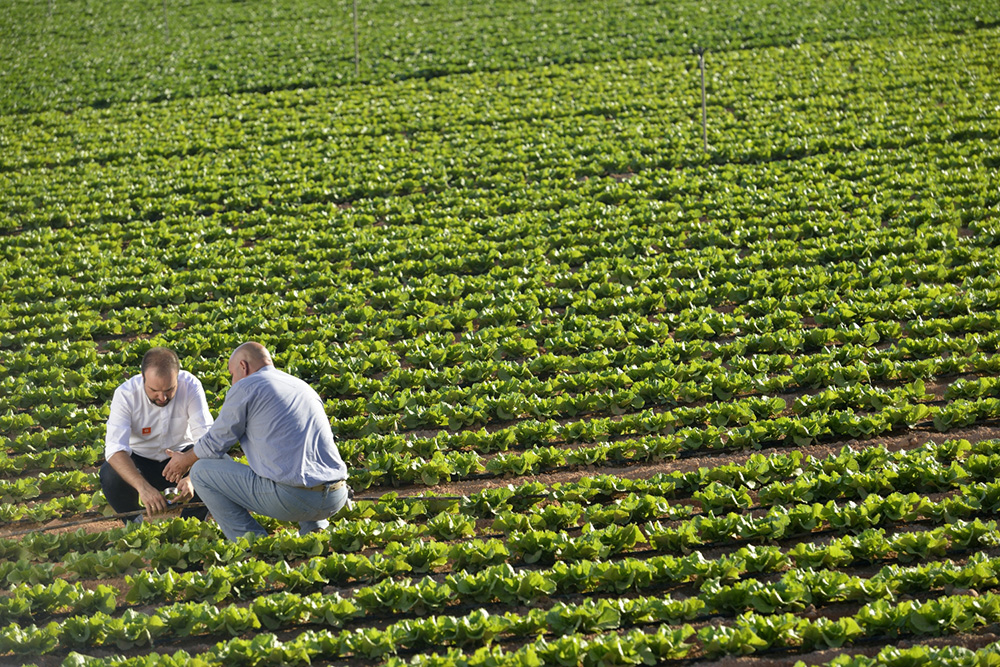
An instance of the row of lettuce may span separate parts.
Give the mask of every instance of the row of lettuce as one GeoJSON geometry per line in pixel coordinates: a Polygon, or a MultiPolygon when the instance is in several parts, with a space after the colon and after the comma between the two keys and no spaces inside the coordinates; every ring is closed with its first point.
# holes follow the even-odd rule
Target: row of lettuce
{"type": "Polygon", "coordinates": [[[1000,16],[994,3],[981,0],[946,6],[929,0],[872,6],[853,0],[832,7],[822,2],[802,2],[779,7],[730,0],[714,4],[709,12],[692,0],[665,5],[630,1],[574,3],[563,0],[540,0],[531,3],[499,2],[481,7],[458,7],[444,1],[399,3],[390,1],[321,3],[314,0],[298,0],[281,4],[250,2],[237,7],[225,2],[168,4],[113,2],[97,6],[68,3],[19,3],[3,7],[0,24],[0,59],[9,64],[0,77],[0,113],[166,101],[223,94],[351,85],[398,79],[431,78],[462,72],[522,70],[553,63],[616,62],[622,58],[688,54],[697,47],[723,51],[927,33],[931,31],[964,32],[994,25],[1000,16]],[[357,9],[361,61],[355,64],[353,9],[357,9]]]}
{"type": "MultiPolygon", "coordinates": [[[[500,664],[520,664],[514,654],[557,645],[584,651],[573,662],[598,660],[588,647],[616,641],[632,652],[652,641],[658,659],[743,655],[776,649],[795,652],[904,638],[944,637],[996,623],[1000,606],[993,592],[1000,576],[1000,562],[985,553],[998,546],[995,514],[1000,505],[1000,486],[993,480],[1000,463],[1000,442],[951,440],[894,453],[883,447],[844,451],[819,459],[798,452],[638,481],[608,476],[550,486],[534,483],[482,491],[467,497],[384,498],[360,502],[325,532],[301,536],[280,529],[270,536],[227,542],[210,523],[176,519],[101,532],[36,532],[22,538],[0,540],[9,592],[0,603],[0,647],[21,656],[107,648],[140,651],[142,664],[170,664],[180,656],[146,652],[155,645],[187,638],[222,638],[213,651],[196,657],[208,664],[264,664],[282,654],[292,664],[348,658],[423,660],[437,650],[460,662],[520,643],[500,664]],[[800,494],[803,480],[812,484],[813,504],[789,501],[779,489],[800,494]],[[748,492],[780,503],[759,514],[748,492]],[[125,588],[100,582],[125,575],[125,588]],[[732,504],[718,504],[717,496],[728,489],[732,504]],[[692,517],[692,501],[702,504],[702,513],[692,517]],[[253,640],[240,639],[246,633],[264,633],[253,640]],[[295,629],[295,639],[277,640],[295,629]]],[[[64,664],[100,664],[77,654],[64,664]]],[[[636,657],[627,653],[609,664],[627,664],[636,657]]]]}
{"type": "Polygon", "coordinates": [[[15,229],[5,243],[0,328],[3,521],[55,518],[103,504],[91,476],[75,474],[99,462],[108,400],[148,344],[169,344],[203,381],[214,410],[228,387],[223,358],[234,345],[249,336],[268,344],[283,367],[313,383],[324,397],[358,489],[664,460],[694,453],[869,438],[919,427],[943,432],[996,419],[997,410],[997,230],[996,121],[980,103],[997,76],[987,63],[997,31],[733,53],[719,60],[732,85],[728,126],[738,135],[720,138],[720,149],[746,151],[747,163],[701,158],[680,171],[654,165],[675,153],[661,144],[670,122],[694,116],[671,100],[684,78],[661,61],[630,61],[619,67],[546,68],[553,96],[537,96],[532,77],[518,73],[480,74],[392,86],[398,97],[329,97],[316,90],[245,98],[246,114],[220,98],[61,115],[37,114],[3,120],[20,131],[0,173],[15,229]],[[764,152],[779,129],[814,144],[800,159],[774,162],[764,152]],[[371,176],[389,184],[410,179],[420,187],[364,188],[345,199],[341,176],[371,176]],[[353,143],[383,152],[380,164],[345,157],[353,143]],[[627,148],[633,163],[622,173],[616,155],[627,148]],[[886,147],[871,132],[891,128],[886,147]],[[626,133],[612,142],[601,135],[610,128],[626,133]]]}
{"type": "MultiPolygon", "coordinates": [[[[722,402],[690,410],[703,416],[679,421],[674,412],[643,412],[614,420],[610,418],[586,419],[562,425],[552,419],[544,422],[528,421],[507,431],[503,439],[493,438],[485,431],[466,431],[461,435],[409,440],[399,435],[375,436],[342,442],[343,454],[359,465],[352,471],[352,485],[359,491],[374,486],[413,484],[432,486],[448,481],[533,475],[566,468],[640,463],[726,450],[739,451],[775,446],[800,447],[826,441],[876,437],[885,433],[926,425],[943,432],[996,419],[1000,414],[1000,398],[955,399],[942,407],[911,402],[888,393],[873,392],[864,397],[863,408],[869,409],[873,401],[879,408],[859,413],[852,408],[832,409],[798,418],[780,417],[757,419],[760,406],[783,406],[781,399],[757,399],[757,411],[744,403],[722,402]],[[550,437],[555,445],[536,444],[550,437]]],[[[0,519],[44,521],[94,509],[109,510],[101,494],[90,495],[98,487],[96,474],[85,474],[78,469],[97,464],[103,451],[98,447],[50,450],[40,457],[28,452],[2,459],[5,480],[0,481],[0,519]],[[47,470],[34,476],[22,476],[31,468],[47,470]],[[31,504],[36,497],[52,498],[31,504]],[[62,472],[52,470],[61,467],[75,469],[62,472]]],[[[955,385],[979,389],[987,383],[958,381],[955,385]]],[[[828,399],[839,392],[829,389],[819,396],[828,399]]],[[[635,401],[620,402],[622,411],[635,401]]],[[[996,383],[989,383],[990,391],[997,392],[996,383]]]]}
{"type": "MultiPolygon", "coordinates": [[[[613,38],[565,59],[602,62],[515,69],[542,44],[505,36],[516,47],[470,64],[493,37],[490,20],[562,33],[554,48],[576,49],[560,22],[611,26],[631,12],[640,21],[626,32],[641,44],[668,20],[684,26],[695,5],[631,4],[578,8],[554,2],[471,12],[443,29],[482,34],[421,74],[465,74],[368,86],[315,87],[326,74],[304,67],[301,80],[250,58],[210,80],[174,53],[183,81],[166,104],[122,101],[158,99],[164,77],[120,87],[114,73],[83,96],[84,68],[71,70],[60,95],[45,76],[15,94],[29,108],[44,93],[57,106],[99,101],[98,108],[1,116],[0,367],[0,527],[17,534],[0,540],[0,654],[45,655],[72,665],[130,663],[81,655],[132,650],[132,664],[294,664],[351,659],[393,664],[622,664],[820,649],[954,635],[996,624],[1000,445],[995,441],[850,448],[816,459],[796,450],[816,444],[992,424],[1000,414],[997,245],[1000,180],[992,8],[919,5],[907,16],[894,6],[848,13],[814,31],[800,27],[815,5],[799,2],[756,37],[771,45],[810,36],[796,47],[711,51],[711,150],[701,148],[693,62],[664,41],[648,59],[606,62],[613,38]],[[150,344],[170,345],[203,381],[214,411],[228,388],[225,355],[248,337],[267,344],[282,367],[311,382],[323,396],[357,490],[509,478],[590,466],[595,475],[573,484],[514,483],[461,497],[365,499],[320,534],[298,537],[273,520],[266,538],[226,542],[212,524],[177,519],[94,533],[38,531],[32,524],[107,510],[96,480],[109,397],[150,344]],[[733,463],[631,480],[598,474],[605,468],[765,449],[733,463]],[[922,33],[928,19],[965,31],[834,43],[829,37],[864,36],[877,19],[885,32],[922,33]],[[213,641],[219,645],[198,655],[160,651],[213,641]],[[203,95],[245,87],[268,94],[203,95]]],[[[221,49],[224,40],[195,40],[182,21],[225,15],[231,7],[157,6],[159,29],[140,31],[145,49],[169,32],[188,48],[221,49]]],[[[883,651],[878,660],[966,664],[996,660],[993,645],[978,652],[920,647],[883,651]]],[[[316,26],[334,15],[306,4],[263,8],[251,2],[229,29],[238,38],[267,11],[280,33],[281,13],[316,9],[316,26]]],[[[50,2],[48,23],[26,22],[24,31],[52,37],[77,8],[50,2]]],[[[397,25],[419,17],[458,11],[427,3],[406,5],[397,25]]],[[[384,76],[406,78],[415,61],[404,53],[384,76]]],[[[741,28],[716,24],[743,47],[741,28]]],[[[119,7],[126,25],[144,8],[119,7]]],[[[95,34],[103,10],[87,6],[95,34]]]]}
{"type": "MultiPolygon", "coordinates": [[[[965,35],[938,35],[921,40],[889,40],[719,54],[711,93],[709,151],[702,149],[700,102],[693,71],[680,60],[628,60],[617,67],[577,65],[521,74],[476,74],[427,83],[401,83],[374,97],[362,86],[343,96],[322,90],[288,92],[269,97],[201,98],[178,104],[2,117],[0,131],[6,144],[0,174],[13,224],[23,228],[218,217],[229,229],[260,212],[326,215],[366,227],[382,218],[411,217],[429,200],[451,226],[468,219],[597,201],[613,204],[652,197],[717,220],[741,205],[779,205],[765,193],[700,185],[702,172],[676,173],[676,168],[727,165],[734,179],[773,179],[772,170],[751,168],[786,159],[816,158],[828,181],[795,193],[837,221],[847,206],[861,214],[890,217],[908,209],[953,220],[962,210],[930,196],[942,185],[961,189],[969,204],[988,207],[991,190],[980,174],[996,164],[997,121],[988,108],[996,77],[990,56],[998,48],[996,30],[965,35]],[[901,149],[948,162],[948,170],[926,182],[917,177],[901,149]],[[918,200],[870,197],[883,178],[918,192],[918,200]],[[830,211],[822,195],[850,199],[830,211]],[[536,95],[541,75],[547,95],[536,95]],[[947,70],[936,66],[943,58],[953,63],[947,70]],[[850,158],[859,151],[868,159],[859,163],[850,158]],[[872,172],[886,162],[882,176],[872,172]]],[[[795,210],[780,205],[771,215],[795,210]]],[[[797,188],[797,178],[779,187],[797,188]]]]}

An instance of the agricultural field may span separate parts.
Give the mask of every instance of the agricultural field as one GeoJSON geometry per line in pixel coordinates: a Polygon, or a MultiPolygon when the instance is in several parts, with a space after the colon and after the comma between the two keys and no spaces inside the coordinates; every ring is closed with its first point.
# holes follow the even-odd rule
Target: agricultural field
{"type": "Polygon", "coordinates": [[[1000,665],[1000,6],[995,2],[653,2],[359,2],[360,62],[354,61],[352,3],[281,0],[178,2],[14,0],[0,6],[0,613],[0,665],[455,665],[1000,665]],[[227,542],[213,523],[169,516],[127,529],[112,517],[98,482],[110,396],[152,345],[168,345],[203,383],[214,413],[229,387],[226,356],[245,339],[266,344],[280,368],[309,381],[323,397],[358,499],[322,532],[299,537],[289,524],[264,519],[271,536],[227,542]],[[706,50],[706,125],[702,125],[700,50],[706,50]]]}

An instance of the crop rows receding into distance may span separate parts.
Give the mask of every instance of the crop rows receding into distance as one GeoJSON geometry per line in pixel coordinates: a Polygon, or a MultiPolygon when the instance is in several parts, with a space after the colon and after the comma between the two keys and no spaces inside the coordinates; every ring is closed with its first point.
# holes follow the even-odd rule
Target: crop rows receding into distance
{"type": "Polygon", "coordinates": [[[546,65],[685,55],[695,46],[725,51],[826,41],[863,40],[887,35],[916,36],[938,32],[957,33],[997,26],[1000,14],[991,0],[944,3],[928,0],[873,4],[855,0],[833,4],[819,0],[767,5],[731,0],[716,1],[710,10],[696,0],[681,0],[668,4],[638,0],[610,0],[601,3],[542,0],[527,3],[502,0],[484,5],[455,4],[446,0],[337,2],[318,3],[313,0],[285,0],[280,3],[127,2],[122,0],[84,6],[52,0],[43,6],[35,2],[12,2],[0,10],[0,74],[5,84],[0,90],[0,113],[113,106],[125,102],[162,101],[245,92],[263,92],[440,77],[461,72],[527,70],[546,65]],[[357,74],[352,25],[356,6],[361,55],[357,74]]]}
{"type": "MultiPolygon", "coordinates": [[[[729,21],[731,51],[708,39],[708,152],[702,148],[697,61],[680,35],[656,37],[650,21],[618,26],[640,48],[624,59],[614,41],[582,40],[594,15],[614,26],[610,13],[539,1],[531,9],[564,22],[562,42],[593,47],[566,58],[521,34],[486,63],[471,64],[496,36],[481,29],[502,14],[510,27],[534,15],[509,8],[455,15],[433,2],[403,16],[449,25],[440,42],[479,25],[482,41],[461,39],[426,72],[409,56],[350,81],[348,61],[336,85],[305,67],[309,85],[254,59],[211,80],[185,60],[195,36],[170,23],[182,90],[169,101],[147,84],[93,85],[85,68],[72,69],[50,105],[51,76],[26,57],[0,74],[16,81],[0,115],[0,433],[0,554],[0,660],[46,664],[313,664],[351,659],[358,664],[622,664],[756,654],[764,659],[862,665],[996,661],[1000,444],[992,438],[999,411],[1000,120],[997,11],[983,5],[975,16],[915,2],[913,14],[885,14],[881,35],[866,22],[814,24],[811,3],[789,6],[755,42],[747,23],[729,21]],[[300,538],[273,520],[271,537],[227,544],[212,524],[168,518],[128,532],[108,522],[69,531],[22,531],[108,512],[97,480],[109,397],[151,344],[169,344],[204,384],[213,411],[229,387],[224,356],[246,338],[267,344],[281,367],[311,382],[321,392],[362,502],[320,534],[300,538]]],[[[4,9],[31,15],[22,34],[68,29],[69,4],[4,9]]],[[[240,45],[268,6],[250,2],[246,20],[227,27],[240,45]]],[[[391,54],[400,37],[372,18],[368,28],[391,54]]],[[[93,19],[94,62],[114,56],[93,19]]],[[[637,16],[665,16],[663,5],[621,3],[637,16]]],[[[211,2],[200,18],[208,27],[232,10],[211,2]]],[[[183,3],[166,20],[197,14],[183,3]]],[[[696,25],[680,3],[677,25],[696,25]]],[[[238,54],[218,41],[203,52],[238,54]]],[[[391,2],[365,8],[384,17],[391,2]]]]}

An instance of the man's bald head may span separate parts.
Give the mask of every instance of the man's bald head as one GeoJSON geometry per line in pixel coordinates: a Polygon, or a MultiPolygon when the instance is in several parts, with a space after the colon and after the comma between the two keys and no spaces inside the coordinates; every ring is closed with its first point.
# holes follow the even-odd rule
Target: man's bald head
{"type": "Polygon", "coordinates": [[[273,362],[270,354],[264,346],[256,342],[246,342],[237,347],[230,356],[228,363],[228,369],[233,379],[234,384],[240,380],[256,372],[265,366],[272,366],[273,362]]]}

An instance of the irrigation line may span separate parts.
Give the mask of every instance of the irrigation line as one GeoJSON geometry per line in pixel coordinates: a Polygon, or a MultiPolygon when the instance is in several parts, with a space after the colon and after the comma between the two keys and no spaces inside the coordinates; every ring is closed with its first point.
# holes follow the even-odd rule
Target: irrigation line
{"type": "MultiPolygon", "coordinates": [[[[49,526],[38,527],[7,533],[0,535],[0,540],[31,533],[45,532],[103,521],[117,519],[128,519],[145,514],[145,510],[141,509],[133,511],[100,516],[49,526]]],[[[195,507],[203,507],[205,503],[197,502],[192,502],[181,505],[177,505],[176,508],[183,509],[195,507]]]]}
{"type": "MultiPolygon", "coordinates": [[[[137,510],[129,512],[105,515],[49,526],[31,528],[0,535],[0,539],[5,539],[31,533],[46,532],[113,519],[126,519],[145,514],[145,510],[137,510]]],[[[470,499],[467,495],[457,496],[453,495],[445,496],[431,496],[414,495],[393,498],[392,501],[409,501],[413,502],[428,501],[461,501],[470,499]]],[[[378,502],[391,491],[382,496],[351,498],[352,502],[378,502]]],[[[184,509],[195,507],[203,507],[205,503],[197,502],[190,502],[174,507],[184,509]]],[[[518,498],[531,499],[541,499],[549,497],[543,494],[527,494],[518,498]]]]}
{"type": "MultiPolygon", "coordinates": [[[[399,496],[391,500],[398,500],[407,501],[431,501],[438,500],[459,501],[468,499],[468,496],[426,496],[415,495],[411,496],[399,496]]],[[[383,496],[376,497],[357,497],[351,498],[355,502],[361,501],[372,502],[380,502],[383,496]]]]}
{"type": "MultiPolygon", "coordinates": [[[[97,516],[90,518],[48,526],[35,527],[7,533],[0,534],[0,539],[5,539],[32,533],[47,532],[76,526],[85,525],[102,521],[118,519],[128,519],[145,514],[145,510],[141,509],[135,511],[97,516]]],[[[458,501],[465,500],[469,496],[406,496],[393,499],[395,500],[418,501],[426,500],[430,501],[437,500],[458,501]]],[[[189,502],[182,505],[177,505],[176,508],[183,509],[198,507],[203,507],[205,503],[197,502],[189,502]]],[[[359,501],[378,502],[382,497],[365,497],[351,499],[355,502],[359,501]]],[[[38,523],[34,521],[27,521],[23,523],[38,523]]],[[[535,494],[538,498],[542,496],[535,494]]]]}

